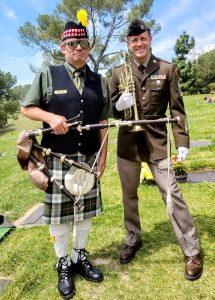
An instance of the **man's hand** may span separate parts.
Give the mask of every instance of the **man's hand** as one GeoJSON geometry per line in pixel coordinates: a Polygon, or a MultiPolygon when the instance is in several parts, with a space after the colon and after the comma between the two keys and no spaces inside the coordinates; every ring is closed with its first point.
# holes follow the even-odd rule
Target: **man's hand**
{"type": "Polygon", "coordinates": [[[45,111],[42,109],[36,106],[32,106],[26,107],[22,106],[21,109],[21,113],[25,116],[33,120],[45,122],[45,123],[49,124],[49,125],[55,133],[56,134],[65,134],[68,132],[69,128],[67,123],[66,122],[66,118],[62,116],[49,112],[45,111]]]}
{"type": "Polygon", "coordinates": [[[126,90],[120,97],[116,103],[116,109],[119,111],[121,111],[125,109],[129,108],[134,105],[134,99],[133,95],[126,90]]]}
{"type": "Polygon", "coordinates": [[[185,160],[188,155],[189,151],[190,150],[186,147],[178,147],[178,156],[177,154],[178,159],[176,160],[181,161],[185,160]]]}
{"type": "Polygon", "coordinates": [[[58,115],[52,114],[50,120],[49,118],[48,122],[50,126],[53,130],[55,133],[56,134],[66,134],[69,130],[68,124],[66,122],[66,118],[62,116],[58,115]]]}

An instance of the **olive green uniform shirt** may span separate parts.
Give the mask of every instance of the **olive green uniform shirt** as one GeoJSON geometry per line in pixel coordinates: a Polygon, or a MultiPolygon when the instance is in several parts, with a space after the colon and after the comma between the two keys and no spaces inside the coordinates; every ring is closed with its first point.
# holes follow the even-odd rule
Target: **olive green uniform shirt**
{"type": "MultiPolygon", "coordinates": [[[[49,102],[53,93],[52,88],[52,80],[50,71],[49,67],[43,67],[41,71],[37,73],[37,74],[29,90],[27,95],[22,103],[22,106],[36,106],[41,107],[42,102],[49,102]]],[[[110,99],[110,95],[108,85],[102,76],[101,81],[102,89],[104,100],[104,105],[103,110],[100,116],[100,120],[105,120],[109,118],[113,117],[111,100],[110,99]]],[[[75,77],[73,75],[76,70],[76,68],[71,65],[66,61],[64,65],[72,81],[75,77]]],[[[82,88],[83,90],[85,79],[86,73],[86,69],[85,65],[82,69],[78,69],[82,72],[80,78],[82,88]]]]}

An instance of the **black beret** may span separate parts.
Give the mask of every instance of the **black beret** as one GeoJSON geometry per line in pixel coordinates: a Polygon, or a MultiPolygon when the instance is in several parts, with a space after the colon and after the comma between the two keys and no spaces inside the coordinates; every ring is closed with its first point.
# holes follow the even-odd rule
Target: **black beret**
{"type": "Polygon", "coordinates": [[[142,21],[138,19],[134,19],[136,20],[133,20],[130,24],[128,29],[127,36],[134,36],[139,35],[144,32],[147,31],[150,33],[150,28],[142,21]]]}
{"type": "Polygon", "coordinates": [[[70,22],[67,22],[64,29],[62,38],[62,42],[68,38],[88,38],[88,33],[86,27],[84,26],[80,23],[78,24],[72,21],[68,21],[70,22]]]}

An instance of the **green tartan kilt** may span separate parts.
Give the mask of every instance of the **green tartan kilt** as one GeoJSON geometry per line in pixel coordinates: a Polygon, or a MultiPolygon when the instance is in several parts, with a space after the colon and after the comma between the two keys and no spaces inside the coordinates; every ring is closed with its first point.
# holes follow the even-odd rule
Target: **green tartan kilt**
{"type": "MultiPolygon", "coordinates": [[[[55,183],[49,182],[48,190],[46,190],[44,203],[43,220],[43,224],[62,224],[72,222],[74,219],[74,203],[64,195],[61,192],[58,188],[55,183]]],[[[95,178],[94,185],[91,191],[84,195],[80,197],[79,202],[84,205],[84,209],[80,213],[76,208],[75,215],[75,220],[84,220],[99,215],[103,209],[102,210],[101,190],[100,186],[100,182],[95,178]]],[[[69,168],[60,162],[58,158],[52,156],[47,159],[47,167],[51,174],[55,176],[55,178],[59,183],[64,185],[64,178],[69,168]]],[[[77,162],[87,162],[91,167],[95,159],[95,155],[86,156],[78,152],[74,154],[65,156],[66,158],[71,159],[77,162]]],[[[96,164],[93,171],[97,171],[97,164],[96,164]]],[[[76,201],[77,200],[78,196],[75,196],[76,201]]]]}

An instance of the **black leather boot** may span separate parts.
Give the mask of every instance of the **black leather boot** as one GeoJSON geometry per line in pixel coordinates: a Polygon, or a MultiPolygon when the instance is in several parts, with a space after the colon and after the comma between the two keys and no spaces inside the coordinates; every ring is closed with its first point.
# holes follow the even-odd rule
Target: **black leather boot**
{"type": "Polygon", "coordinates": [[[58,273],[58,289],[61,296],[65,299],[71,299],[75,294],[75,285],[70,271],[70,267],[68,265],[68,259],[67,261],[68,256],[67,256],[60,258],[58,261],[57,271],[58,273]]]}
{"type": "Polygon", "coordinates": [[[75,264],[73,264],[73,268],[75,272],[81,275],[87,280],[95,282],[100,282],[103,280],[103,276],[102,272],[91,264],[87,258],[86,255],[88,252],[84,249],[73,249],[78,252],[78,262],[75,264]]]}

